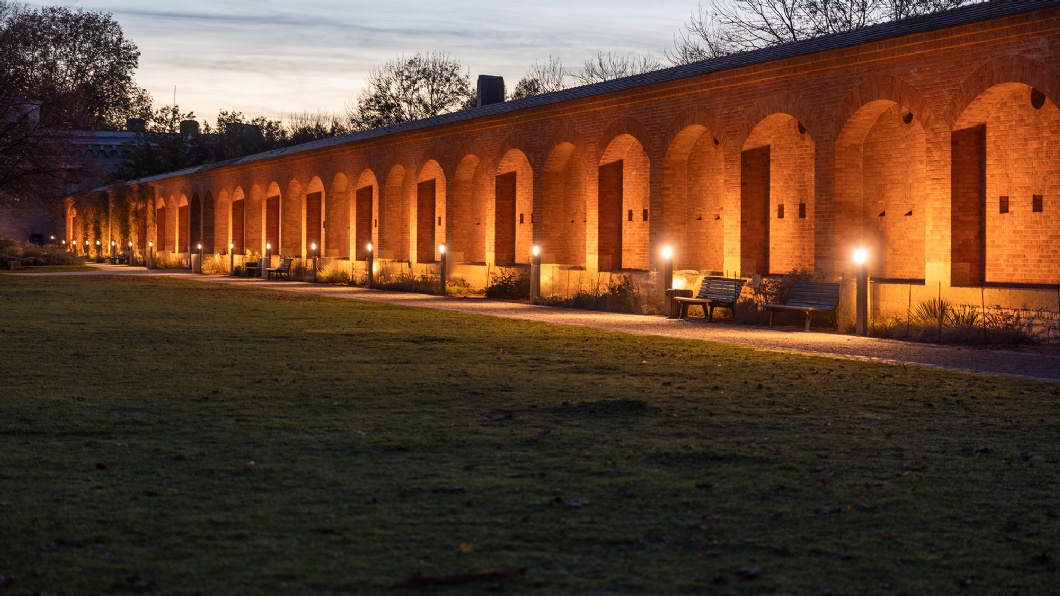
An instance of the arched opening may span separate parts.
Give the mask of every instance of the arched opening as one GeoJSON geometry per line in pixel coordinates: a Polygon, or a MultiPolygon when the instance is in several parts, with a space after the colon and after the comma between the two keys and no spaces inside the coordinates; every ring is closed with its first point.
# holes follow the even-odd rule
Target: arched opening
{"type": "Polygon", "coordinates": [[[435,160],[430,160],[422,167],[417,181],[416,212],[415,218],[416,228],[416,261],[420,263],[434,262],[440,259],[439,245],[445,242],[446,219],[445,215],[446,195],[446,178],[440,166],[435,160]]]}
{"type": "Polygon", "coordinates": [[[378,181],[373,171],[367,169],[362,172],[357,181],[350,219],[353,223],[353,236],[355,245],[354,258],[359,261],[366,261],[368,253],[367,247],[370,242],[375,246],[379,247],[378,226],[378,181]]]}
{"type": "Polygon", "coordinates": [[[506,265],[515,263],[526,264],[530,263],[535,221],[533,206],[533,171],[525,154],[517,149],[510,149],[499,162],[495,178],[494,241],[495,260],[498,265],[506,265]]]}
{"type": "Polygon", "coordinates": [[[247,243],[247,217],[246,200],[242,188],[238,186],[233,190],[230,213],[231,229],[231,242],[234,254],[245,254],[247,243]]]}
{"type": "Polygon", "coordinates": [[[215,205],[215,201],[212,194],[208,192],[203,200],[202,211],[202,229],[201,242],[204,254],[210,254],[215,252],[215,222],[216,218],[215,205]]]}
{"type": "Polygon", "coordinates": [[[169,237],[167,236],[166,213],[166,204],[164,199],[159,198],[155,208],[155,243],[159,252],[163,252],[171,245],[169,237]]]}
{"type": "Polygon", "coordinates": [[[631,135],[623,133],[610,142],[598,164],[598,190],[597,197],[599,270],[647,270],[649,265],[649,246],[650,162],[639,140],[631,135]]]}
{"type": "Polygon", "coordinates": [[[190,223],[189,203],[187,197],[183,195],[179,199],[178,208],[177,237],[177,248],[176,252],[189,252],[189,241],[191,228],[190,223]]]}
{"type": "Polygon", "coordinates": [[[305,194],[305,210],[304,219],[305,225],[304,246],[306,256],[311,256],[314,244],[319,252],[323,245],[323,237],[324,209],[326,201],[323,184],[320,178],[314,176],[310,181],[305,194]]]}
{"type": "Polygon", "coordinates": [[[981,283],[1018,284],[1057,284],[1060,279],[1060,180],[1060,149],[1055,140],[1060,138],[1060,112],[1053,100],[1040,91],[1022,83],[1010,82],[993,86],[978,95],[961,114],[951,136],[951,164],[952,278],[954,285],[973,285],[981,283]]]}
{"type": "Polygon", "coordinates": [[[797,268],[814,268],[814,142],[804,127],[791,114],[775,113],[759,121],[742,146],[741,156],[741,274],[747,276],[758,274],[785,273],[797,268]]]}
{"type": "Polygon", "coordinates": [[[231,223],[230,212],[231,214],[231,197],[227,190],[222,189],[218,194],[216,205],[213,211],[214,216],[213,250],[221,254],[229,254],[229,250],[231,223]]]}
{"type": "Polygon", "coordinates": [[[280,243],[281,223],[280,216],[281,198],[279,186],[276,182],[272,182],[269,186],[264,199],[264,226],[263,230],[264,236],[264,250],[271,250],[271,254],[275,255],[280,253],[280,243]]]}
{"type": "Polygon", "coordinates": [[[184,245],[184,250],[189,250],[195,247],[202,242],[202,201],[197,194],[192,196],[192,200],[189,209],[189,213],[190,219],[188,228],[180,227],[181,231],[188,229],[188,238],[190,241],[190,245],[184,245]]]}
{"type": "Polygon", "coordinates": [[[869,274],[875,278],[895,280],[923,280],[925,275],[925,239],[927,166],[925,131],[917,115],[893,101],[877,100],[864,105],[855,112],[845,124],[836,141],[836,191],[835,202],[836,234],[836,261],[849,263],[856,248],[864,248],[870,253],[869,274]]]}
{"type": "Polygon", "coordinates": [[[590,170],[584,152],[568,142],[562,142],[553,149],[544,165],[542,188],[542,224],[540,236],[544,254],[551,258],[542,257],[544,261],[569,266],[582,267],[586,265],[587,194],[586,185],[590,170]]]}
{"type": "Polygon", "coordinates": [[[323,226],[323,246],[322,256],[348,258],[350,254],[350,210],[348,185],[346,176],[340,173],[335,176],[325,202],[325,212],[323,226]]]}
{"type": "Polygon", "coordinates": [[[288,257],[301,257],[304,253],[303,248],[307,246],[304,242],[304,236],[303,225],[305,213],[305,202],[301,184],[296,180],[291,180],[288,185],[286,194],[280,202],[282,218],[280,233],[280,251],[273,251],[288,257]]]}
{"type": "Polygon", "coordinates": [[[451,228],[449,252],[454,262],[486,263],[486,234],[488,218],[486,206],[481,186],[480,158],[470,153],[460,161],[456,170],[450,207],[449,224],[451,228]]]}
{"type": "Polygon", "coordinates": [[[392,167],[387,175],[380,209],[382,216],[379,223],[378,236],[380,247],[379,257],[402,261],[409,260],[410,235],[409,218],[409,202],[406,194],[405,181],[405,168],[399,165],[392,167]]]}
{"type": "Polygon", "coordinates": [[[724,231],[722,215],[724,204],[724,156],[719,142],[705,126],[693,125],[685,128],[674,138],[667,151],[664,163],[664,186],[663,191],[665,243],[675,246],[674,265],[676,269],[691,269],[709,272],[722,272],[724,267],[724,231]]]}

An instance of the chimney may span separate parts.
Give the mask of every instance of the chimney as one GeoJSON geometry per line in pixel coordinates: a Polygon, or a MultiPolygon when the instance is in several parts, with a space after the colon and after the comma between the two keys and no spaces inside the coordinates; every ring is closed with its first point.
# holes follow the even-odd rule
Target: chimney
{"type": "Polygon", "coordinates": [[[145,120],[142,118],[127,118],[126,123],[126,131],[128,132],[145,133],[145,120]]]}
{"type": "Polygon", "coordinates": [[[487,105],[504,102],[505,98],[505,89],[503,77],[499,76],[483,75],[479,75],[477,83],[477,102],[476,107],[481,107],[487,105]]]}
{"type": "Polygon", "coordinates": [[[184,120],[180,122],[179,128],[181,136],[187,136],[194,135],[198,133],[199,125],[196,120],[184,120]]]}

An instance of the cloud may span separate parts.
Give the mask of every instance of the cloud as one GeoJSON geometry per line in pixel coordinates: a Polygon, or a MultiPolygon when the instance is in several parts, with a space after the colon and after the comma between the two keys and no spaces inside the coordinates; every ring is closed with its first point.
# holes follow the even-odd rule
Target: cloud
{"type": "Polygon", "coordinates": [[[447,51],[471,69],[471,73],[503,75],[512,87],[531,63],[555,56],[574,68],[598,49],[626,52],[652,52],[660,56],[694,7],[694,2],[673,0],[640,1],[540,0],[532,3],[442,0],[430,4],[411,0],[368,1],[300,0],[296,2],[273,0],[182,0],[165,4],[145,3],[140,0],[85,0],[64,2],[73,7],[110,12],[142,51],[137,80],[155,95],[157,105],[171,102],[173,84],[178,88],[178,104],[210,119],[222,108],[271,117],[318,108],[342,112],[371,67],[395,56],[420,51],[447,51]]]}

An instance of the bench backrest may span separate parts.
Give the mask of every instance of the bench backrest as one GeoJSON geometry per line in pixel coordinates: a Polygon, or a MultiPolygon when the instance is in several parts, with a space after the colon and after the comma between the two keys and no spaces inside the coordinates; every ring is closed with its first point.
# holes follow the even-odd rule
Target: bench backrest
{"type": "Polygon", "coordinates": [[[737,278],[706,277],[702,280],[701,285],[697,298],[721,302],[734,302],[737,300],[746,280],[737,278]]]}
{"type": "Polygon", "coordinates": [[[840,283],[834,282],[796,282],[793,286],[786,304],[790,306],[813,308],[824,310],[831,310],[837,307],[840,296],[840,283]]]}
{"type": "Polygon", "coordinates": [[[293,259],[289,258],[284,258],[281,263],[281,265],[276,270],[285,272],[289,270],[292,263],[293,259]]]}

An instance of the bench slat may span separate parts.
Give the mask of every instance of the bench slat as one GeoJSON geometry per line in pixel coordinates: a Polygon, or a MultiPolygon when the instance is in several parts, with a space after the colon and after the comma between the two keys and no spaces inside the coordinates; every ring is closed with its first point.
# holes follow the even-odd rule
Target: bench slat
{"type": "Polygon", "coordinates": [[[740,292],[746,280],[735,278],[705,277],[701,282],[699,293],[694,298],[684,297],[677,297],[673,298],[680,306],[679,318],[685,318],[689,305],[699,305],[703,306],[707,320],[711,322],[713,309],[717,307],[722,307],[732,309],[739,298],[740,292]]]}
{"type": "Polygon", "coordinates": [[[841,291],[841,284],[834,282],[796,282],[792,287],[788,300],[785,304],[767,304],[766,308],[770,310],[770,326],[772,326],[772,310],[798,310],[806,313],[806,320],[805,329],[809,330],[811,312],[833,312],[837,309],[841,291]]]}

